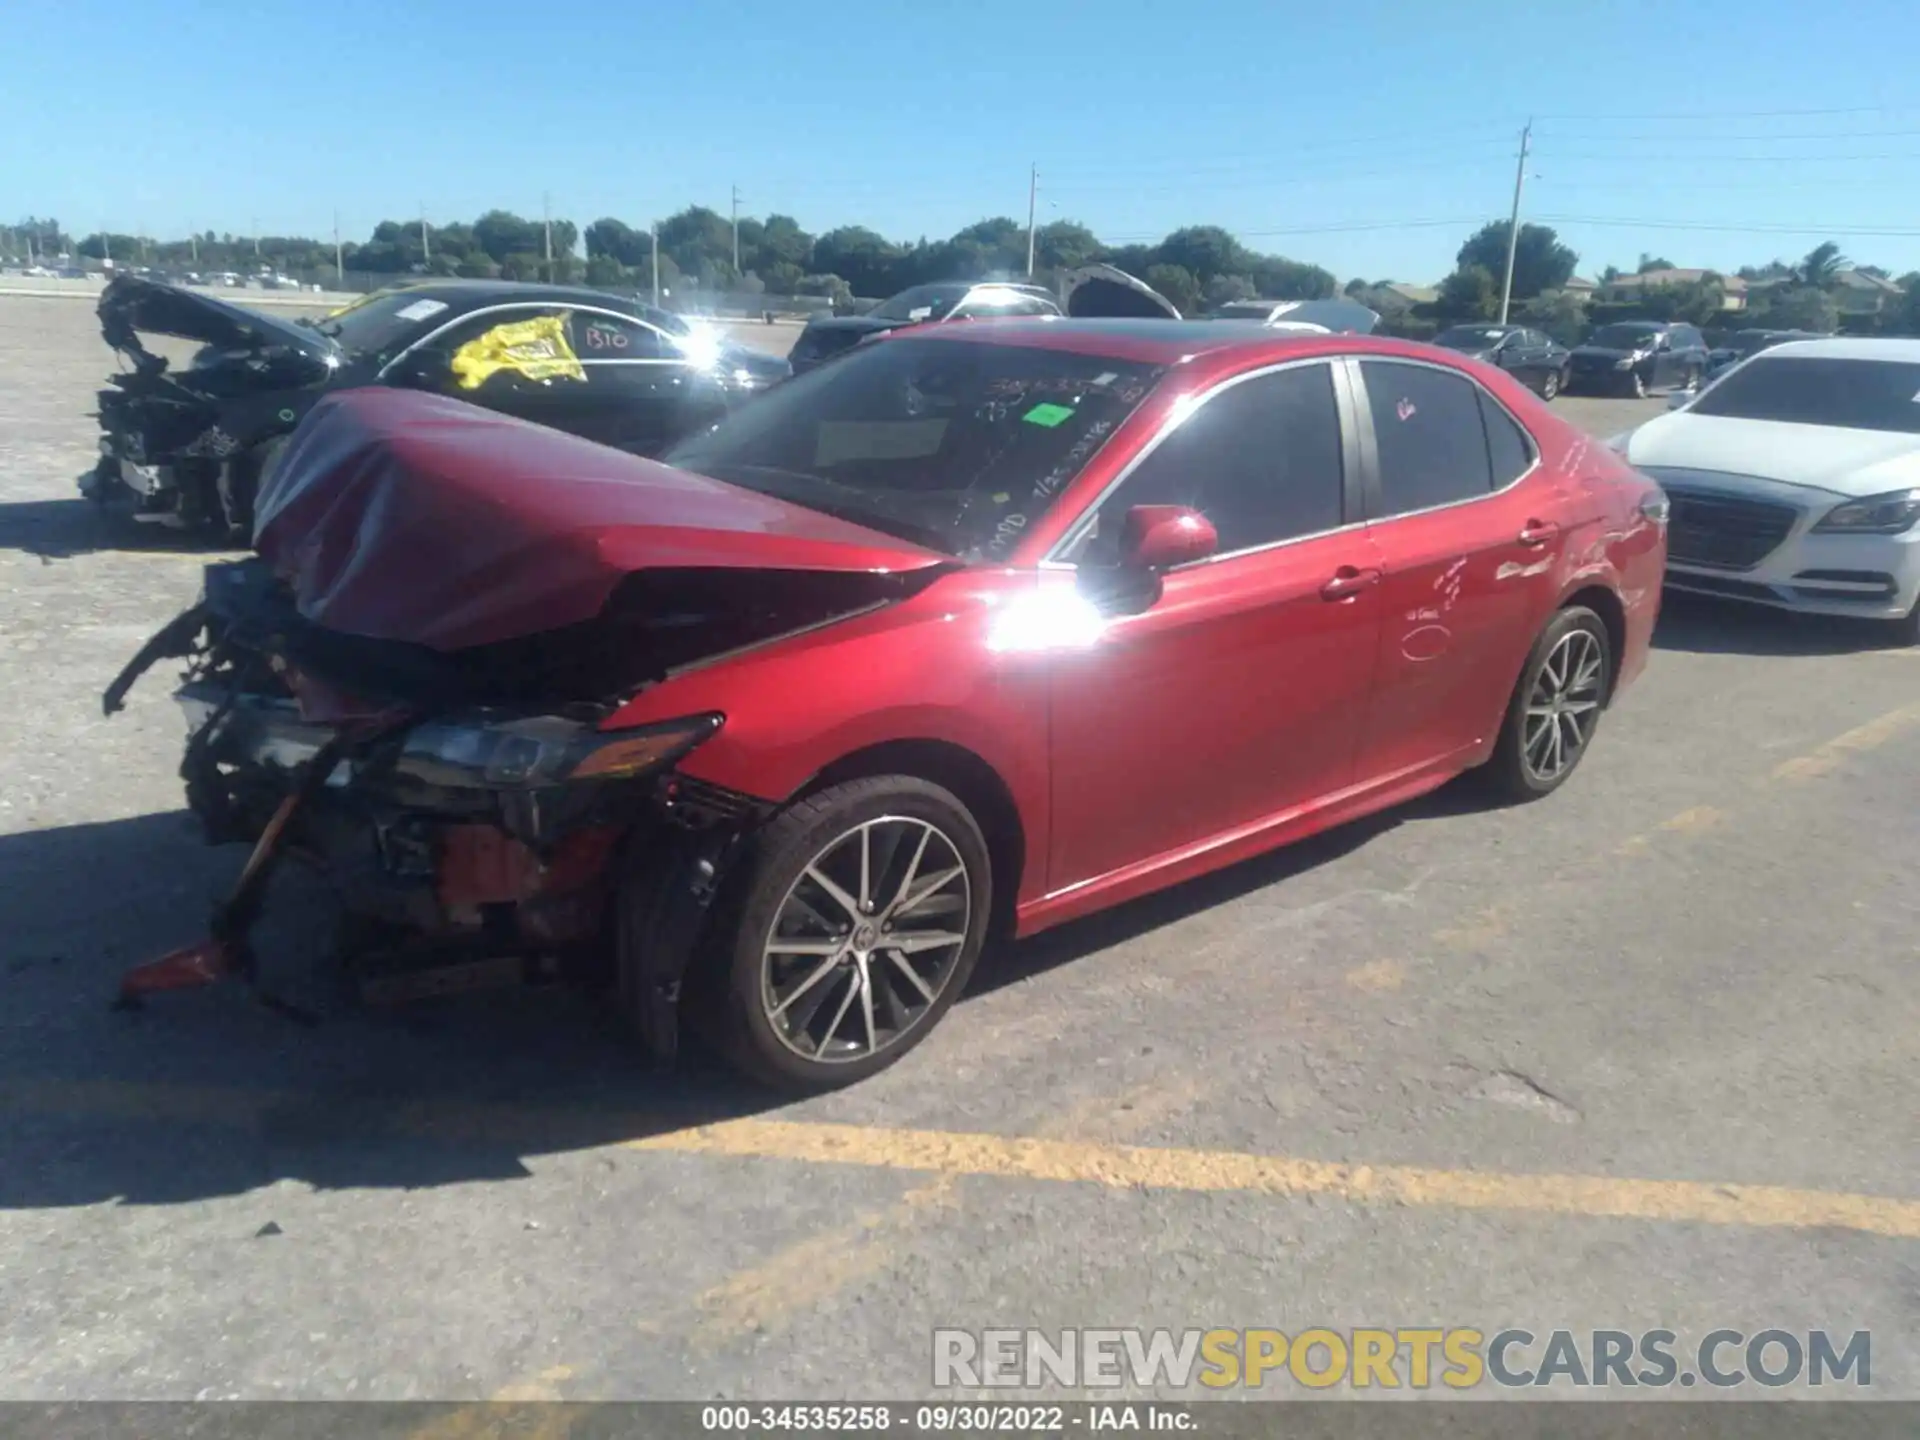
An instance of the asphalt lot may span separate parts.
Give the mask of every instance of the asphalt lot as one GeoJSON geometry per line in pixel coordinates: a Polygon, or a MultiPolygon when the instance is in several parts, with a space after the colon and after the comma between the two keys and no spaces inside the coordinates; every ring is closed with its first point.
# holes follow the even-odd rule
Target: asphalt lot
{"type": "MultiPolygon", "coordinates": [[[[173,996],[132,1017],[106,1008],[121,968],[193,937],[242,856],[199,846],[174,779],[182,730],[157,672],[112,722],[100,718],[98,690],[149,633],[192,597],[202,555],[159,536],[102,530],[71,488],[92,454],[91,394],[109,364],[83,303],[0,298],[0,1244],[0,1398],[883,1398],[928,1392],[933,1326],[1474,1327],[1872,1331],[1873,1394],[1920,1397],[1920,1004],[1916,998],[1920,651],[1884,650],[1878,633],[1671,601],[1648,674],[1609,717],[1579,778],[1544,804],[1490,811],[1462,788],[988,957],[969,997],[907,1062],[847,1094],[781,1106],[704,1066],[652,1076],[606,1017],[569,995],[475,996],[379,1018],[332,1008],[307,1028],[225,991],[173,996]]],[[[263,953],[296,992],[325,904],[297,883],[277,892],[263,953]]],[[[1569,399],[1560,412],[1604,436],[1661,404],[1569,399]]]]}

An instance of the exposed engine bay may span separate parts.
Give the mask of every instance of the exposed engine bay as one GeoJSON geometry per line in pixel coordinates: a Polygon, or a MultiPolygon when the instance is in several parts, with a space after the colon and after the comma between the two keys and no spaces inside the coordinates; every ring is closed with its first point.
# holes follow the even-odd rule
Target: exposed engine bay
{"type": "Polygon", "coordinates": [[[80,491],[106,509],[125,511],[138,520],[184,529],[212,528],[244,541],[251,529],[254,495],[282,440],[324,391],[338,369],[339,357],[320,335],[283,321],[134,277],[119,277],[107,286],[97,307],[104,340],[132,368],[110,378],[110,388],[98,392],[101,460],[79,482],[80,491]],[[190,364],[177,370],[141,342],[141,331],[200,342],[190,364]]]}
{"type": "Polygon", "coordinates": [[[756,497],[551,431],[431,397],[368,389],[326,399],[294,437],[260,504],[260,558],[207,566],[202,598],[143,647],[103,696],[111,715],[141,674],[166,658],[186,662],[177,697],[191,723],[180,775],[209,843],[252,842],[255,852],[207,942],[130,973],[124,998],[254,971],[246,938],[273,865],[290,856],[319,869],[339,895],[354,936],[345,957],[370,998],[390,999],[543,975],[617,980],[655,1053],[672,1054],[679,984],[728,850],[775,805],[676,773],[674,764],[725,726],[720,713],[608,728],[623,703],[678,673],[911,596],[947,567],[863,565],[859,529],[795,511],[783,536],[756,497]],[[484,500],[488,486],[506,487],[528,506],[518,514],[484,500]],[[584,485],[598,506],[590,528],[569,505],[584,485]]]}

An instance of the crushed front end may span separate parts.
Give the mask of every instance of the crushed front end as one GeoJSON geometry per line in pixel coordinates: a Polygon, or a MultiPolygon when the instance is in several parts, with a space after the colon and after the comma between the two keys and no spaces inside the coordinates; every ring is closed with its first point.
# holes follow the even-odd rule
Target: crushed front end
{"type": "Polygon", "coordinates": [[[763,810],[760,802],[674,774],[675,763],[722,728],[718,713],[611,731],[599,727],[617,706],[598,702],[488,703],[481,674],[498,679],[498,657],[453,658],[414,646],[343,636],[306,623],[263,560],[209,566],[203,600],[155,637],[107,692],[111,712],[141,671],[169,656],[187,662],[176,696],[190,730],[181,769],[188,800],[210,843],[249,842],[256,848],[233,898],[216,914],[211,940],[130,973],[122,999],[253,972],[246,937],[270,869],[287,858],[317,869],[337,895],[347,924],[341,956],[366,1001],[384,1003],[528,979],[616,980],[655,1053],[673,1054],[680,979],[726,853],[763,810]],[[656,913],[643,928],[622,924],[618,909],[640,903],[656,913]]]}
{"type": "Polygon", "coordinates": [[[251,505],[274,441],[288,433],[339,371],[339,357],[323,336],[164,284],[129,276],[117,278],[104,290],[98,308],[102,337],[128,367],[96,394],[100,458],[77,482],[81,493],[101,507],[147,522],[185,529],[218,528],[242,539],[251,526],[251,505]],[[142,331],[197,343],[192,362],[176,369],[141,342],[142,331]]]}

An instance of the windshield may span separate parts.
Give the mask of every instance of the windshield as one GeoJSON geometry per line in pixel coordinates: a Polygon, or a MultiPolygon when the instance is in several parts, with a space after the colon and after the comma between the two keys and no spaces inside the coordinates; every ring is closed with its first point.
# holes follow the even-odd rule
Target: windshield
{"type": "Polygon", "coordinates": [[[1507,332],[1498,328],[1475,326],[1460,326],[1451,328],[1439,334],[1434,341],[1436,345],[1463,351],[1473,351],[1491,348],[1499,343],[1507,332]]]}
{"type": "Polygon", "coordinates": [[[1920,363],[1762,355],[1728,374],[1701,395],[1689,409],[1690,414],[1920,435],[1920,363]]]}
{"type": "Polygon", "coordinates": [[[313,324],[315,331],[333,339],[349,354],[374,356],[382,360],[425,332],[426,328],[451,315],[448,303],[420,295],[414,288],[402,287],[375,293],[313,324]]]}
{"type": "Polygon", "coordinates": [[[1648,349],[1654,345],[1658,332],[1646,326],[1627,323],[1617,323],[1603,326],[1594,331],[1586,343],[1594,347],[1632,351],[1648,349]]]}
{"type": "Polygon", "coordinates": [[[942,319],[967,295],[970,286],[930,286],[913,288],[894,296],[870,312],[874,317],[887,320],[914,322],[942,319]]]}
{"type": "Polygon", "coordinates": [[[1140,403],[1163,372],[1161,367],[1038,348],[906,339],[855,348],[844,358],[787,383],[664,456],[666,463],[816,508],[969,561],[1002,559],[1140,403]]]}

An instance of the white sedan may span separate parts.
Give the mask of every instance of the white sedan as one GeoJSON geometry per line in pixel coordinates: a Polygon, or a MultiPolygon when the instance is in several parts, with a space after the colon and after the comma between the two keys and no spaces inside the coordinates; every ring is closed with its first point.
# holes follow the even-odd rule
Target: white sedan
{"type": "Polygon", "coordinates": [[[1908,642],[1920,642],[1920,368],[1920,340],[1832,339],[1784,343],[1736,365],[1699,394],[1677,399],[1673,411],[1607,442],[1635,468],[1659,482],[1671,501],[1666,586],[1789,609],[1897,621],[1908,642]]]}

